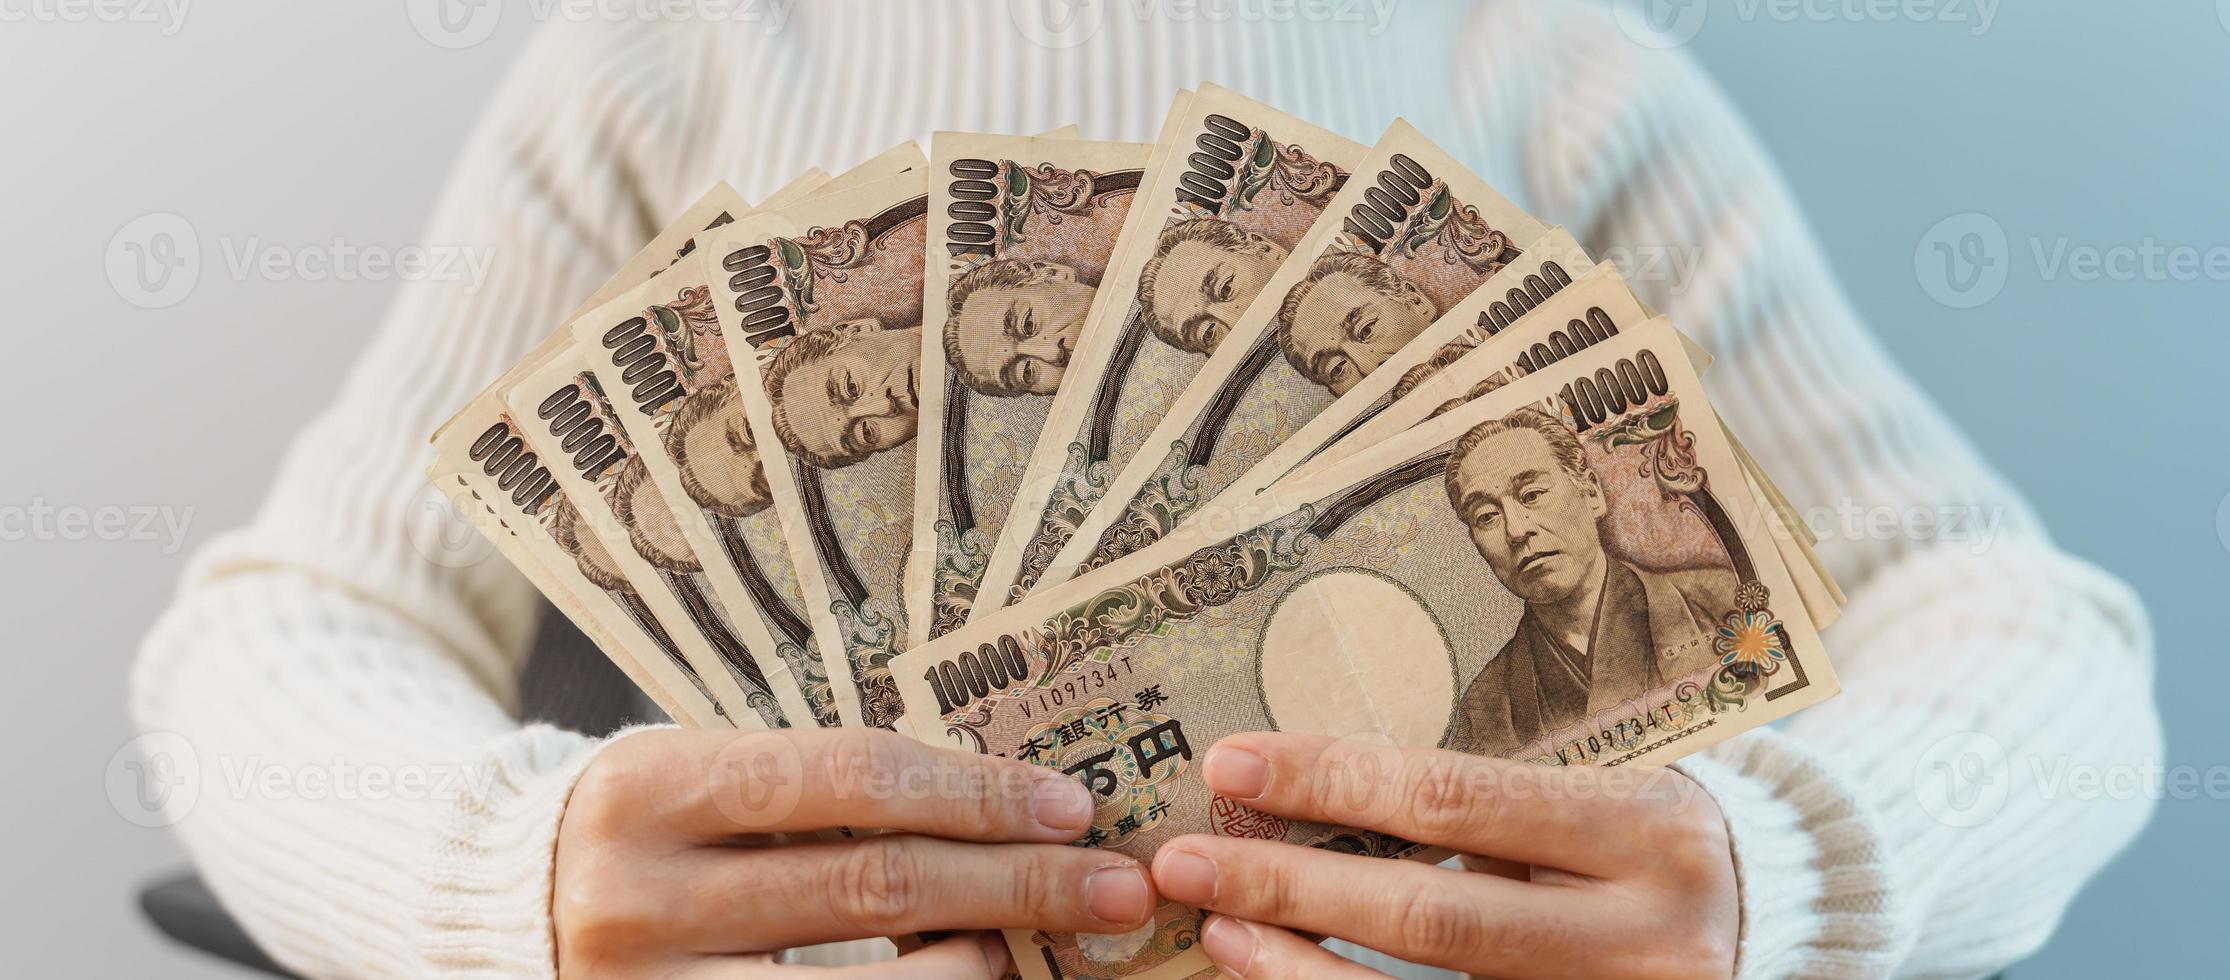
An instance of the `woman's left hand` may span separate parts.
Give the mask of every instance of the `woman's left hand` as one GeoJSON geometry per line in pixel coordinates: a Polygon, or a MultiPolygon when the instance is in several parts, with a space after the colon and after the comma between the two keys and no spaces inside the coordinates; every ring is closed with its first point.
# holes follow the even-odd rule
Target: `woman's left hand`
{"type": "Polygon", "coordinates": [[[1204,777],[1215,793],[1256,810],[1289,818],[1369,829],[1465,853],[1468,872],[1259,840],[1191,834],[1161,846],[1153,862],[1154,882],[1162,897],[1212,911],[1202,938],[1206,953],[1226,973],[1251,980],[1294,977],[1382,977],[1301,937],[1297,932],[1341,938],[1409,961],[1495,977],[1729,977],[1734,970],[1740,923],[1736,874],[1722,812],[1702,788],[1676,771],[1530,765],[1439,750],[1402,750],[1301,735],[1262,733],[1225,738],[1204,758],[1204,777]]]}

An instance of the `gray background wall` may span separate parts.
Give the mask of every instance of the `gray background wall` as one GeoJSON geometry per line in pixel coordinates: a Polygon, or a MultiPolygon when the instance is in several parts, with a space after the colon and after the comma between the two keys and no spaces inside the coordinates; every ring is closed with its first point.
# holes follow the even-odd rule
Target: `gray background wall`
{"type": "MultiPolygon", "coordinates": [[[[528,25],[509,15],[485,43],[455,52],[426,43],[400,5],[211,1],[155,23],[0,20],[0,268],[5,268],[7,462],[0,466],[0,626],[10,642],[0,846],[8,889],[0,949],[49,967],[26,975],[144,970],[181,978],[230,975],[164,947],[131,910],[133,883],[182,859],[166,834],[124,821],[103,788],[115,754],[131,736],[123,706],[126,664],[191,548],[247,518],[300,416],[319,405],[386,304],[395,283],[231,277],[216,243],[414,245],[445,170],[528,25]],[[204,243],[204,272],[190,297],[157,311],[128,304],[103,268],[111,236],[153,211],[186,217],[204,243]],[[39,506],[184,520],[184,535],[37,533],[16,533],[39,506]]],[[[2170,765],[2205,771],[2230,764],[2219,704],[2230,677],[2216,615],[2230,589],[2230,465],[2218,401],[2230,351],[2220,320],[2230,288],[2218,277],[2083,272],[2047,262],[2056,251],[2230,248],[2221,100],[2230,90],[2230,3],[2006,3],[1979,35],[1975,3],[1876,6],[1811,0],[1829,20],[1783,19],[1749,0],[1687,0],[1704,18],[1687,45],[1743,109],[1782,165],[1855,300],[1896,353],[2039,507],[2064,544],[2135,584],[2155,615],[2170,765]],[[1969,212],[1986,215],[2004,235],[2002,292],[1963,310],[1932,297],[1966,275],[1936,258],[1932,228],[1969,212]],[[1843,17],[1852,8],[1894,10],[1888,20],[1843,17]]],[[[2081,898],[2051,946],[2018,976],[2189,975],[2220,971],[2228,800],[2168,799],[2141,841],[2081,898]]],[[[1958,254],[1974,219],[1935,234],[1958,254]]]]}

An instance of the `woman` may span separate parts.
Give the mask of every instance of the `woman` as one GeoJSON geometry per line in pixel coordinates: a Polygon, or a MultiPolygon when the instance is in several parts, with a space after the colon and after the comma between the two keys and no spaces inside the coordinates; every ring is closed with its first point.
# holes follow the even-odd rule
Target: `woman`
{"type": "MultiPolygon", "coordinates": [[[[146,643],[134,682],[142,727],[181,732],[206,756],[470,776],[471,792],[397,791],[318,800],[206,797],[179,830],[219,895],[276,958],[309,975],[758,976],[781,948],[937,928],[1124,932],[1157,892],[1215,910],[1204,944],[1226,972],[1253,977],[1430,973],[1375,952],[1491,975],[1980,975],[2038,948],[2075,892],[2146,820],[2148,803],[2053,801],[2019,783],[2034,757],[2104,765],[2158,754],[2147,623],[2127,589],[2053,548],[2035,519],[1868,339],[1756,144],[1688,60],[1634,44],[1596,7],[1509,1],[1459,5],[1344,5],[1053,5],[1074,20],[1056,34],[1038,5],[1018,2],[789,5],[783,22],[551,24],[527,52],[473,140],[439,209],[430,240],[494,245],[500,261],[485,288],[411,284],[332,406],[303,432],[255,524],[208,547],[146,643]],[[557,322],[666,217],[720,177],[759,197],[807,166],[839,167],[932,129],[1035,132],[1078,121],[1090,137],[1149,139],[1173,91],[1207,78],[1359,138],[1406,114],[1520,202],[1594,248],[1694,248],[1694,280],[1636,287],[1712,351],[1715,403],[1798,503],[1884,513],[1951,507],[2001,520],[1991,548],[1833,531],[1818,549],[1852,599],[1829,642],[1846,690],[1838,699],[1677,766],[1679,806],[1544,804],[1478,790],[1514,779],[1589,781],[1591,773],[1518,773],[1420,752],[1384,807],[1340,815],[1315,803],[1342,797],[1323,745],[1278,735],[1234,738],[1203,760],[1211,784],[1276,812],[1354,817],[1473,853],[1463,869],[1322,863],[1334,855],[1212,841],[1165,849],[1152,867],[1064,845],[1082,825],[1069,784],[1000,760],[958,759],[855,733],[780,736],[788,762],[843,759],[854,773],[920,763],[1009,790],[899,808],[808,780],[782,825],[740,826],[722,794],[751,791],[751,744],[659,727],[604,740],[514,720],[517,678],[541,600],[500,560],[446,568],[412,549],[403,523],[422,492],[427,433],[557,322]],[[1949,808],[1918,791],[1948,747],[1983,746],[1984,778],[2015,780],[1995,813],[1949,808]],[[865,843],[779,844],[773,832],[837,824],[888,826],[914,832],[865,843]],[[1293,930],[1354,941],[1317,948],[1293,930]]],[[[966,934],[899,962],[848,966],[858,976],[988,977],[1005,964],[996,945],[966,934]]],[[[821,962],[865,961],[888,952],[881,943],[810,951],[821,962]]]]}

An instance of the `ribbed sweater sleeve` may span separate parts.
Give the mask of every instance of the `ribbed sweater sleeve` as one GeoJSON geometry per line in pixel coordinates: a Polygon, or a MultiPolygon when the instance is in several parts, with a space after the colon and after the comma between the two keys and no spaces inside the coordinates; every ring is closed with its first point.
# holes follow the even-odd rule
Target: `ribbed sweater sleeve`
{"type": "Polygon", "coordinates": [[[2152,805],[2142,793],[2076,795],[2057,774],[2091,770],[2133,778],[2161,757],[2149,624],[2136,597],[2116,580],[2054,547],[2036,517],[1874,342],[1833,276],[1779,175],[1723,97],[1685,56],[1641,50],[1596,10],[1526,4],[1482,23],[1467,45],[1477,75],[1457,83],[1476,104],[1481,156],[1508,152],[1538,210],[1567,224],[1583,244],[1624,261],[1645,301],[1696,337],[1717,358],[1705,381],[1715,405],[1822,537],[1819,552],[1851,599],[1843,620],[1824,636],[1844,689],[1840,697],[1683,764],[1727,812],[1742,888],[1742,976],[1983,976],[2029,955],[2046,940],[2078,888],[2142,828],[2152,805]],[[1676,252],[1694,263],[1686,280],[1670,282],[1676,252]]]}
{"type": "Polygon", "coordinates": [[[718,177],[760,193],[811,165],[835,168],[937,127],[1035,131],[1080,120],[1089,136],[1144,138],[1174,88],[1209,77],[1367,139],[1398,111],[1456,120],[1432,131],[1543,219],[1566,225],[1598,255],[1623,256],[1640,292],[1717,356],[1706,382],[1717,407],[1823,537],[1820,552],[1852,600],[1826,641],[1844,686],[1838,699],[1681,764],[1726,811],[1741,890],[1743,976],[1983,976],[2041,945],[2077,888],[2139,829],[2151,808],[2142,795],[2073,793],[2068,772],[2119,772],[2158,760],[2149,626],[2128,589],[2054,546],[2033,514],[1871,340],[1756,141],[1686,57],[1636,47],[1594,5],[1513,1],[1476,4],[1465,30],[1410,40],[1275,24],[1108,17],[1092,42],[1072,50],[1027,43],[1003,4],[795,4],[779,33],[754,24],[553,23],[532,44],[482,120],[437,208],[426,242],[492,250],[485,282],[408,284],[328,407],[305,421],[256,520],[201,551],[142,647],[132,689],[139,724],[183,736],[199,755],[205,790],[176,828],[223,901],[278,960],[310,976],[545,976],[554,971],[548,911],[554,837],[567,793],[599,742],[514,720],[515,680],[539,601],[499,557],[463,564],[412,534],[433,499],[423,480],[432,429],[549,330],[662,222],[718,177]],[[969,86],[987,63],[1063,84],[969,86]],[[1348,47],[1373,68],[1323,72],[1348,47]],[[273,770],[294,780],[283,792],[254,777],[273,770]],[[309,779],[357,791],[309,793],[309,779]],[[1643,267],[1686,268],[1676,283],[1643,267]]]}

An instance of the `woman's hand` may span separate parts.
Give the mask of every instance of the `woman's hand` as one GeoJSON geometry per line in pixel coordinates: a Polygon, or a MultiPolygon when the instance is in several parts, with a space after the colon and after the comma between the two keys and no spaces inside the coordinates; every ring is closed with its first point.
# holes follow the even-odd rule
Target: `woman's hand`
{"type": "Polygon", "coordinates": [[[1250,734],[1224,739],[1204,760],[1204,778],[1215,792],[1252,808],[1285,817],[1365,828],[1463,852],[1473,873],[1261,841],[1201,835],[1183,836],[1162,846],[1153,861],[1154,885],[1166,898],[1213,911],[1202,944],[1219,968],[1247,980],[1296,977],[1380,978],[1288,930],[1335,937],[1415,962],[1495,977],[1728,977],[1733,973],[1740,920],[1736,875],[1721,811],[1706,792],[1678,772],[1529,765],[1438,750],[1397,750],[1300,735],[1250,734]]]}
{"type": "Polygon", "coordinates": [[[1088,828],[1093,802],[1074,778],[1005,759],[932,748],[887,732],[867,730],[736,733],[652,730],[624,737],[598,754],[573,791],[559,830],[553,911],[560,974],[567,977],[727,978],[805,974],[993,979],[1006,969],[1007,957],[996,936],[962,935],[889,963],[828,972],[772,964],[773,951],[818,943],[930,931],[1015,927],[1118,934],[1143,925],[1156,903],[1140,865],[1115,853],[1064,846],[1088,828]],[[864,831],[856,840],[815,833],[847,827],[864,831]],[[889,828],[899,833],[865,836],[866,828],[889,828]]]}

